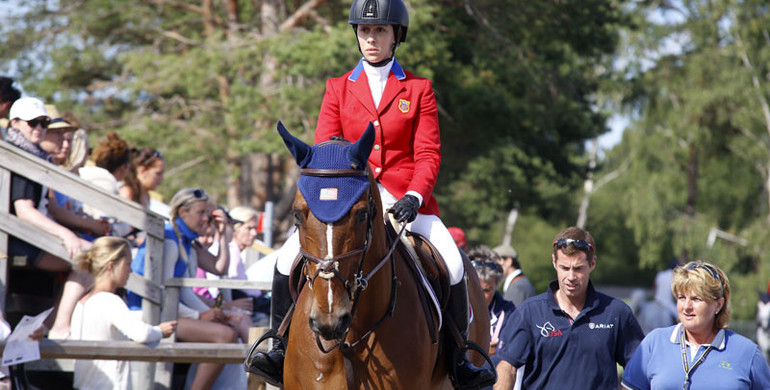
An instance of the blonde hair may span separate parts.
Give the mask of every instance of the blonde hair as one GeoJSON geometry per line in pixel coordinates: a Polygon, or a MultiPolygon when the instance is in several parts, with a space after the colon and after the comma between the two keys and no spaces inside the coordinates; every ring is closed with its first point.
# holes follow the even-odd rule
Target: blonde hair
{"type": "Polygon", "coordinates": [[[229,215],[237,222],[233,225],[236,227],[256,217],[257,221],[259,220],[259,212],[250,207],[242,206],[238,206],[229,211],[229,215]]]}
{"type": "Polygon", "coordinates": [[[175,218],[179,216],[179,210],[183,208],[188,211],[189,205],[198,201],[209,202],[210,198],[208,194],[202,189],[185,188],[178,191],[172,198],[169,204],[171,210],[170,215],[173,223],[175,218]]]}
{"type": "Polygon", "coordinates": [[[105,236],[96,239],[93,243],[92,248],[87,251],[81,253],[76,259],[79,268],[95,276],[101,274],[110,263],[118,263],[122,261],[131,261],[130,254],[130,246],[128,241],[121,237],[105,236]]]}
{"type": "Polygon", "coordinates": [[[70,171],[83,166],[88,158],[90,146],[88,136],[84,129],[77,129],[73,135],[70,152],[62,164],[64,168],[70,171]]]}
{"type": "Polygon", "coordinates": [[[716,316],[713,325],[714,330],[726,328],[730,320],[730,310],[729,305],[731,290],[729,281],[726,274],[717,266],[703,261],[693,261],[675,268],[671,288],[675,297],[683,293],[691,292],[709,302],[716,303],[720,298],[724,298],[724,302],[723,306],[716,316]]]}

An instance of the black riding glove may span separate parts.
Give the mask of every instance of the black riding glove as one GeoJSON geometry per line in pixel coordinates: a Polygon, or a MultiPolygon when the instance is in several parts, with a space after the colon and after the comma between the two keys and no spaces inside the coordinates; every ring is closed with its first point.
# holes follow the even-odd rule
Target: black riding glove
{"type": "Polygon", "coordinates": [[[416,217],[420,206],[419,201],[415,196],[411,195],[406,195],[397,201],[389,211],[391,212],[399,223],[408,222],[412,222],[416,217]]]}

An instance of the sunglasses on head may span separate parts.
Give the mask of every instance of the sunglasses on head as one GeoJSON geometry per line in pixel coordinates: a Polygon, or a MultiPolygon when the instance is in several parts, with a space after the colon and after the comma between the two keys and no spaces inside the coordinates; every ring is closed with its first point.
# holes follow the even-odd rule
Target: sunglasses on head
{"type": "Polygon", "coordinates": [[[716,268],[708,264],[702,263],[692,263],[684,267],[684,269],[689,270],[695,270],[699,268],[707,271],[712,277],[718,281],[720,285],[720,289],[722,290],[722,295],[724,295],[723,281],[720,276],[716,268]]]}
{"type": "Polygon", "coordinates": [[[594,248],[593,245],[586,241],[577,239],[565,238],[561,238],[553,242],[553,247],[557,249],[562,249],[568,245],[573,244],[575,248],[581,251],[587,252],[589,251],[594,252],[594,248]]]}
{"type": "Polygon", "coordinates": [[[202,199],[207,199],[209,198],[207,193],[202,189],[195,189],[192,193],[192,194],[194,198],[199,200],[202,199]]]}
{"type": "Polygon", "coordinates": [[[472,260],[471,262],[474,268],[474,269],[487,268],[495,272],[502,272],[503,270],[501,266],[495,262],[472,260]]]}
{"type": "Polygon", "coordinates": [[[26,121],[31,128],[36,128],[39,124],[43,129],[47,129],[51,122],[49,118],[44,118],[40,119],[36,118],[31,120],[26,121]]]}
{"type": "MultiPolygon", "coordinates": [[[[158,159],[164,159],[164,157],[162,153],[158,150],[154,150],[154,151],[148,154],[142,161],[141,165],[144,165],[153,160],[157,158],[158,159]]],[[[130,150],[130,157],[132,160],[135,156],[139,156],[142,151],[142,149],[132,148],[130,150]]]]}

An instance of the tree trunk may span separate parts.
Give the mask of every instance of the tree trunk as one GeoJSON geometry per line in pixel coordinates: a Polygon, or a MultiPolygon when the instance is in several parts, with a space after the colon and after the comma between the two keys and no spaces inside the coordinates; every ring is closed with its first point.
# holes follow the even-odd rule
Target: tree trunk
{"type": "Polygon", "coordinates": [[[685,210],[687,217],[691,219],[695,217],[696,208],[697,192],[698,162],[697,150],[694,144],[690,144],[689,151],[688,149],[689,156],[687,168],[687,198],[685,210]]]}
{"type": "Polygon", "coordinates": [[[596,165],[596,160],[598,153],[598,138],[594,138],[592,145],[586,178],[584,184],[584,194],[579,209],[579,213],[576,226],[582,229],[584,229],[587,219],[587,212],[590,202],[590,198],[594,190],[594,184],[593,175],[596,165]]]}

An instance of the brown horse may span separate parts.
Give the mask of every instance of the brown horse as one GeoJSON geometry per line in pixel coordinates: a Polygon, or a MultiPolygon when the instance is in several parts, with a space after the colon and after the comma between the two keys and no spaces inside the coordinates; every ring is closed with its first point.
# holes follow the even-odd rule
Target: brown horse
{"type": "MultiPolygon", "coordinates": [[[[298,295],[289,333],[284,369],[284,387],[291,389],[452,389],[442,342],[433,343],[430,335],[438,332],[439,316],[428,319],[420,303],[418,288],[422,288],[409,269],[408,259],[388,244],[378,188],[369,170],[365,169],[374,138],[372,126],[354,145],[344,141],[330,141],[310,147],[294,137],[279,123],[279,131],[302,169],[301,183],[293,206],[304,260],[301,273],[306,282],[298,295]],[[324,198],[330,202],[332,210],[325,208],[324,198]],[[353,194],[354,198],[345,200],[345,194],[353,194]]],[[[476,274],[466,261],[470,301],[474,315],[469,331],[470,339],[485,348],[489,345],[489,321],[488,312],[476,274]]],[[[472,353],[470,357],[478,366],[484,361],[480,354],[472,353]]]]}

